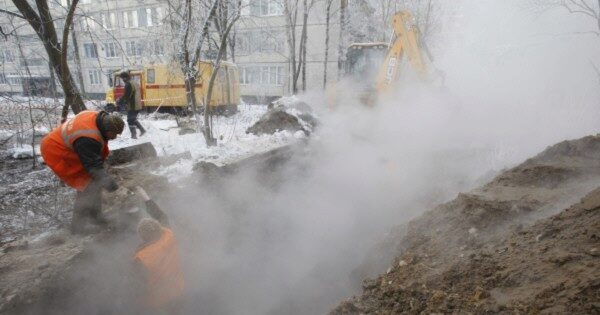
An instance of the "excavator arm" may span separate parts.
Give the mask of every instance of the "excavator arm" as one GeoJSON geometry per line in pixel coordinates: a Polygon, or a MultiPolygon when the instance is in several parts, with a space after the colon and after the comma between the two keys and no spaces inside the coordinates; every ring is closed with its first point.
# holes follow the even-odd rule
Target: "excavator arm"
{"type": "Polygon", "coordinates": [[[395,14],[392,20],[395,35],[393,41],[381,67],[378,72],[375,87],[378,93],[380,93],[388,90],[392,83],[396,81],[399,75],[400,62],[404,54],[408,55],[408,60],[410,65],[418,74],[423,80],[426,76],[426,66],[421,51],[419,43],[419,32],[417,27],[413,21],[412,13],[403,10],[395,14]]]}

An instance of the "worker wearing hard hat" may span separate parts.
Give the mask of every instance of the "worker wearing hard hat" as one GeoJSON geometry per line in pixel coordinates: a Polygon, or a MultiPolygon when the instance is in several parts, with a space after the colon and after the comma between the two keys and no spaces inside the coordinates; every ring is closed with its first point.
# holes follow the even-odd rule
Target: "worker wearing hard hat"
{"type": "Polygon", "coordinates": [[[142,278],[140,291],[139,306],[143,313],[157,313],[178,314],[181,308],[181,300],[185,283],[180,261],[178,245],[172,230],[168,226],[168,220],[166,214],[152,201],[141,187],[137,187],[137,192],[146,202],[148,213],[154,218],[144,218],[139,222],[137,230],[139,235],[143,242],[139,249],[135,252],[134,259],[138,268],[138,277],[142,278]]]}
{"type": "Polygon", "coordinates": [[[107,223],[101,213],[102,209],[102,189],[112,192],[118,189],[118,185],[104,169],[103,164],[109,153],[108,141],[116,138],[118,134],[122,133],[124,126],[124,121],[116,114],[86,110],[81,112],[56,128],[41,140],[41,154],[45,162],[62,181],[77,190],[74,206],[71,227],[72,233],[84,233],[95,229],[86,223],[105,225],[107,223]]]}

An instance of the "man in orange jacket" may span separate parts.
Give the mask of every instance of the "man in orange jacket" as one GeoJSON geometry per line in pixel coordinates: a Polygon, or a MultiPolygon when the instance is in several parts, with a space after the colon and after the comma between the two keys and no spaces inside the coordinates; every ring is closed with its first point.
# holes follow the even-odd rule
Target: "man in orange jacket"
{"type": "Polygon", "coordinates": [[[165,213],[152,201],[141,187],[137,187],[137,192],[146,203],[147,211],[153,218],[143,218],[138,225],[137,231],[143,242],[133,257],[137,267],[137,276],[140,288],[139,308],[143,314],[154,313],[161,314],[165,313],[173,315],[179,313],[181,308],[181,299],[183,294],[185,283],[180,261],[178,245],[172,230],[168,226],[168,219],[165,213]]]}
{"type": "Polygon", "coordinates": [[[81,112],[56,128],[43,138],[41,144],[41,154],[45,162],[62,181],[77,190],[70,230],[74,233],[84,233],[88,231],[86,224],[90,218],[94,224],[107,224],[106,220],[101,216],[102,198],[102,187],[111,193],[118,189],[118,185],[103,168],[103,163],[109,153],[108,141],[116,138],[118,134],[122,133],[124,126],[123,120],[116,114],[86,110],[81,112]]]}

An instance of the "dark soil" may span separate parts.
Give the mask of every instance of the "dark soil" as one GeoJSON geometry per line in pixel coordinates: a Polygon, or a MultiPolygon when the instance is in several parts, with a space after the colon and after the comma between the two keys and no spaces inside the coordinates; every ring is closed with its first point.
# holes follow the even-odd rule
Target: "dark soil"
{"type": "MultiPolygon", "coordinates": [[[[436,207],[397,231],[378,250],[387,252],[377,258],[396,256],[386,273],[363,282],[363,294],[343,301],[330,314],[467,313],[549,313],[600,314],[600,270],[598,262],[600,245],[600,135],[559,143],[520,165],[503,173],[486,185],[467,194],[461,194],[453,201],[436,207]]],[[[356,271],[357,275],[366,274],[371,262],[368,258],[364,265],[356,271]]]]}

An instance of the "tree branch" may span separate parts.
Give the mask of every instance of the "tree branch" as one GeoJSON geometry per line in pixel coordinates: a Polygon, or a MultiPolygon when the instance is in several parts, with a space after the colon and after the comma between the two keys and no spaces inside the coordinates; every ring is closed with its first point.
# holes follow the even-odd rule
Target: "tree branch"
{"type": "Polygon", "coordinates": [[[23,19],[27,19],[24,16],[14,12],[3,9],[0,9],[0,13],[4,13],[9,15],[23,19]]]}
{"type": "MultiPolygon", "coordinates": [[[[77,5],[79,0],[73,0],[70,7],[65,20],[65,24],[63,28],[62,44],[61,45],[62,51],[60,63],[60,67],[64,69],[64,68],[68,67],[67,66],[68,44],[69,30],[73,21],[73,18],[75,11],[77,5]]],[[[60,73],[65,73],[64,71],[60,73]]],[[[63,78],[66,79],[68,78],[63,78]]]]}
{"type": "Polygon", "coordinates": [[[24,18],[24,20],[25,18],[39,35],[38,31],[41,31],[41,20],[40,18],[27,1],[13,0],[13,3],[22,14],[24,18]]]}

